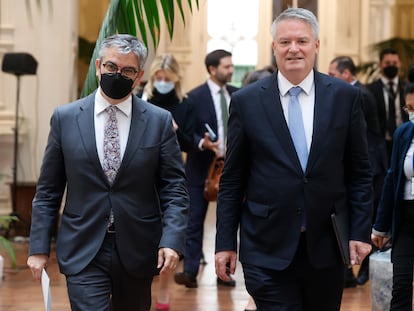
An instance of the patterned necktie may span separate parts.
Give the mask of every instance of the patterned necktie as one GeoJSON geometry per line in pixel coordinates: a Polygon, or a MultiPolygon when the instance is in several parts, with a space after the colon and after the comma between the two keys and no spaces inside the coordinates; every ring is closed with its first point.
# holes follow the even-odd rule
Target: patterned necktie
{"type": "Polygon", "coordinates": [[[227,136],[227,132],[228,114],[227,101],[224,94],[224,90],[221,88],[219,92],[220,96],[221,109],[221,113],[223,125],[224,138],[225,137],[227,136]]]}
{"type": "Polygon", "coordinates": [[[120,147],[119,131],[118,130],[116,114],[117,108],[116,106],[111,105],[104,110],[108,113],[108,118],[104,130],[104,142],[103,146],[104,152],[103,169],[111,186],[115,178],[121,162],[120,147]]]}
{"type": "Polygon", "coordinates": [[[387,128],[390,135],[392,136],[396,128],[396,119],[395,104],[395,100],[396,96],[393,85],[395,84],[391,80],[388,84],[388,111],[387,128]]]}
{"type": "Polygon", "coordinates": [[[288,118],[289,130],[298,156],[303,170],[305,173],[307,163],[308,155],[308,151],[303,121],[301,109],[300,104],[298,100],[298,95],[303,90],[299,87],[292,87],[289,91],[290,96],[289,103],[288,114],[288,118]]]}

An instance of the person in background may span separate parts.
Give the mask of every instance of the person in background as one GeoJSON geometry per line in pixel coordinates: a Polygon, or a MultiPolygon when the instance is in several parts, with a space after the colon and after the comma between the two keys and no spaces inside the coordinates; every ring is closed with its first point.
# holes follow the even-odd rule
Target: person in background
{"type": "Polygon", "coordinates": [[[140,82],[148,49],[136,37],[125,34],[116,34],[105,39],[100,47],[99,56],[96,60],[96,74],[99,80],[99,88],[89,96],[55,109],[51,119],[51,127],[35,195],[33,202],[29,257],[27,263],[35,279],[40,280],[42,271],[46,266],[50,254],[51,234],[61,206],[61,201],[66,190],[66,196],[56,243],[56,252],[60,270],[66,277],[68,294],[72,310],[149,311],[151,304],[151,285],[153,276],[159,272],[174,271],[183,252],[189,200],[180,149],[173,128],[171,114],[132,95],[132,91],[140,82]]]}
{"type": "Polygon", "coordinates": [[[264,68],[252,71],[247,73],[242,80],[242,86],[245,86],[256,81],[268,76],[275,72],[276,69],[272,66],[267,66],[264,68]]]}
{"type": "MultiPolygon", "coordinates": [[[[393,265],[393,281],[392,296],[390,306],[390,311],[403,310],[412,310],[413,298],[414,227],[414,168],[413,164],[414,154],[414,80],[409,80],[405,87],[405,108],[409,116],[409,120],[396,129],[393,139],[393,146],[390,167],[387,172],[381,197],[371,235],[372,241],[378,248],[382,248],[390,237],[392,238],[391,260],[393,265]]],[[[410,73],[414,76],[414,72],[410,73]]]]}
{"type": "Polygon", "coordinates": [[[217,207],[216,255],[215,260],[217,276],[226,281],[235,273],[238,243],[240,248],[239,258],[242,264],[247,291],[254,299],[258,310],[310,310],[329,311],[340,310],[344,279],[344,265],[332,223],[332,213],[348,221],[350,261],[352,265],[359,264],[371,250],[370,235],[372,219],[372,176],[369,162],[364,119],[361,107],[361,93],[360,89],[316,71],[313,67],[319,47],[319,24],[313,13],[303,8],[289,8],[281,13],[272,24],[273,50],[278,70],[275,74],[251,84],[232,94],[228,127],[228,141],[225,163],[220,182],[217,207]]]}
{"type": "Polygon", "coordinates": [[[150,68],[149,78],[147,83],[144,88],[142,99],[171,112],[173,117],[173,127],[176,133],[180,147],[183,152],[188,152],[193,146],[194,118],[192,110],[192,105],[185,94],[182,88],[182,78],[180,68],[178,63],[173,55],[168,53],[156,56],[150,68]]]}
{"type": "MultiPolygon", "coordinates": [[[[193,144],[192,139],[194,123],[193,119],[193,115],[190,104],[183,91],[181,83],[182,79],[180,68],[178,63],[172,54],[164,54],[156,56],[150,68],[149,77],[148,81],[144,88],[142,98],[155,105],[171,112],[173,119],[173,127],[175,132],[182,152],[188,152],[191,148],[193,144]]],[[[157,311],[170,310],[170,286],[174,275],[172,271],[167,270],[160,274],[157,295],[157,300],[155,306],[157,311]]]]}
{"type": "MultiPolygon", "coordinates": [[[[360,88],[363,97],[362,108],[367,126],[367,137],[369,158],[373,175],[374,203],[374,213],[373,220],[374,222],[376,208],[380,198],[384,179],[388,165],[388,158],[385,140],[380,129],[376,102],[373,96],[366,87],[357,80],[356,75],[356,67],[352,59],[348,56],[338,56],[331,61],[329,67],[329,75],[340,79],[350,84],[360,88]]],[[[355,278],[351,267],[346,268],[345,277],[345,287],[355,287],[356,284],[363,285],[369,280],[369,258],[367,257],[362,263],[358,272],[357,278],[355,278]]]]}
{"type": "MultiPolygon", "coordinates": [[[[185,167],[188,180],[188,185],[190,197],[190,204],[188,224],[186,234],[186,243],[184,265],[183,271],[175,274],[175,283],[191,288],[198,287],[197,278],[200,262],[203,257],[202,245],[203,245],[204,224],[209,202],[204,197],[204,186],[209,168],[215,157],[224,155],[227,128],[228,106],[230,96],[237,88],[228,84],[231,80],[233,72],[232,53],[219,49],[208,53],[205,58],[205,64],[209,77],[206,82],[196,87],[187,94],[193,105],[195,122],[193,142],[194,146],[188,154],[185,167]],[[217,136],[218,140],[213,142],[204,125],[208,124],[217,136]]],[[[235,286],[235,281],[232,279],[225,281],[217,278],[217,284],[227,286],[235,286]]]]}
{"type": "Polygon", "coordinates": [[[408,116],[406,112],[403,108],[405,106],[404,95],[404,84],[406,83],[399,78],[399,72],[401,65],[401,63],[398,51],[392,48],[384,48],[379,55],[379,62],[378,66],[380,70],[381,74],[380,78],[366,85],[367,87],[374,96],[376,101],[379,120],[381,132],[386,141],[387,147],[388,162],[391,156],[393,134],[395,130],[399,125],[408,120],[408,116]]]}

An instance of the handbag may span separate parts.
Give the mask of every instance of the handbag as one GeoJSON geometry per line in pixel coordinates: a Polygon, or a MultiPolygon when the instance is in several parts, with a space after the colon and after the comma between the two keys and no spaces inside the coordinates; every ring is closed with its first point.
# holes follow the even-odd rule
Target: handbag
{"type": "Polygon", "coordinates": [[[218,200],[217,199],[217,198],[219,187],[220,178],[222,173],[222,171],[224,164],[224,158],[222,157],[215,157],[211,164],[210,165],[205,183],[204,190],[204,198],[209,202],[218,200]]]}

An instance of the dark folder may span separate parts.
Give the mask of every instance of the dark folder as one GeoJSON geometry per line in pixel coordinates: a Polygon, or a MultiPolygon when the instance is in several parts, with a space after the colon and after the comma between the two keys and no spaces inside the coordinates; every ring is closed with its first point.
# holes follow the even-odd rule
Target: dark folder
{"type": "Polygon", "coordinates": [[[349,242],[349,227],[348,216],[346,212],[342,212],[340,213],[332,213],[331,216],[332,223],[336,238],[343,262],[347,266],[351,265],[350,261],[349,242]]]}

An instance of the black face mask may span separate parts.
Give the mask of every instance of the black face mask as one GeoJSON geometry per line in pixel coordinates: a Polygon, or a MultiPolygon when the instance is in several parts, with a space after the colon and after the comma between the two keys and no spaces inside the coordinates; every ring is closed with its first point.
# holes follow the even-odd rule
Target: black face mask
{"type": "Polygon", "coordinates": [[[105,73],[101,74],[101,78],[100,85],[104,93],[109,97],[113,99],[120,99],[125,97],[131,93],[134,80],[124,77],[120,73],[112,74],[105,73]]]}
{"type": "Polygon", "coordinates": [[[386,77],[390,79],[392,79],[396,77],[398,73],[398,67],[394,66],[391,65],[391,66],[384,67],[383,72],[386,77]]]}

